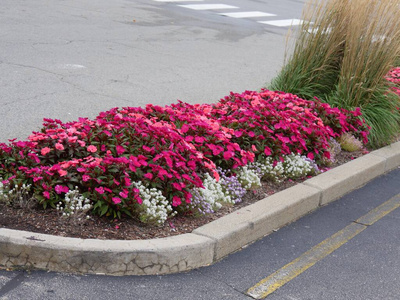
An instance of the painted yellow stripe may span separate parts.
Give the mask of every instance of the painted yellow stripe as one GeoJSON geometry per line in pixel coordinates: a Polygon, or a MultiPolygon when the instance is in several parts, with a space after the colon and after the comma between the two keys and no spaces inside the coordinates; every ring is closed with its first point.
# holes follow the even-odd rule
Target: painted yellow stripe
{"type": "Polygon", "coordinates": [[[391,212],[396,209],[400,207],[400,193],[389,200],[385,202],[376,208],[372,210],[365,215],[355,221],[355,222],[366,225],[371,225],[391,212]]]}
{"type": "Polygon", "coordinates": [[[365,215],[312,248],[299,257],[264,279],[248,290],[247,294],[255,299],[263,299],[300,274],[327,256],[360,233],[368,227],[400,206],[400,193],[394,197],[369,212],[365,215]]]}

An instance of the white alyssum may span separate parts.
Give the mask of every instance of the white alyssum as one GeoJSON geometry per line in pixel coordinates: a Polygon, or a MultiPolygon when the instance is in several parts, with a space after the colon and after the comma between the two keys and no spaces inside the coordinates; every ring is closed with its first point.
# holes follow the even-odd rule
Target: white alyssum
{"type": "Polygon", "coordinates": [[[137,205],[137,212],[139,215],[140,221],[144,223],[151,224],[162,225],[166,221],[168,217],[176,214],[166,198],[162,194],[158,189],[154,188],[148,188],[140,181],[136,182],[133,182],[133,184],[139,191],[139,197],[143,200],[142,204],[137,205]]]}
{"type": "Polygon", "coordinates": [[[220,182],[217,182],[217,180],[209,174],[205,172],[203,180],[203,184],[204,188],[196,188],[194,189],[200,196],[208,205],[207,205],[212,211],[216,211],[222,206],[220,202],[224,202],[231,203],[232,201],[231,196],[225,194],[220,182]]]}
{"type": "Polygon", "coordinates": [[[291,154],[287,156],[286,156],[284,160],[283,165],[285,172],[286,177],[291,179],[295,179],[304,177],[311,174],[313,168],[310,162],[311,161],[306,160],[306,157],[298,154],[291,154]]]}
{"type": "Polygon", "coordinates": [[[249,190],[261,187],[261,182],[260,178],[255,170],[253,170],[247,166],[242,166],[238,171],[237,176],[239,181],[244,189],[249,190]]]}
{"type": "Polygon", "coordinates": [[[274,164],[272,157],[266,157],[261,161],[250,163],[248,167],[258,173],[260,177],[264,180],[271,180],[277,182],[282,181],[286,179],[296,179],[304,177],[312,174],[316,172],[315,167],[314,168],[315,163],[306,157],[299,154],[293,154],[293,153],[283,157],[283,162],[279,161],[274,164]]]}
{"type": "Polygon", "coordinates": [[[87,213],[92,207],[92,202],[88,199],[81,195],[77,187],[73,190],[69,190],[65,195],[64,200],[59,202],[56,206],[56,209],[60,212],[63,217],[76,219],[74,220],[78,221],[82,221],[82,219],[90,219],[89,215],[87,213]]]}
{"type": "Polygon", "coordinates": [[[5,201],[8,205],[12,205],[17,206],[23,208],[27,208],[31,206],[33,200],[31,196],[30,195],[31,188],[31,184],[14,185],[12,188],[8,184],[4,185],[2,182],[2,178],[0,178],[0,201],[5,201]]]}

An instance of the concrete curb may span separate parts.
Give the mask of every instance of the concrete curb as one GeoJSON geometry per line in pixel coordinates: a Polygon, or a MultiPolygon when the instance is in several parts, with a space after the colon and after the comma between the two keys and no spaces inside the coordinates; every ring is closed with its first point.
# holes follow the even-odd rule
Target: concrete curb
{"type": "Polygon", "coordinates": [[[196,229],[192,233],[159,239],[126,241],[114,240],[99,240],[68,238],[0,228],[0,266],[11,268],[44,269],[44,270],[77,273],[117,275],[156,275],[180,272],[212,264],[227,255],[287,224],[296,220],[319,207],[335,200],[347,193],[362,186],[371,180],[399,166],[400,162],[400,141],[391,145],[375,151],[283,191],[268,197],[196,229]]]}

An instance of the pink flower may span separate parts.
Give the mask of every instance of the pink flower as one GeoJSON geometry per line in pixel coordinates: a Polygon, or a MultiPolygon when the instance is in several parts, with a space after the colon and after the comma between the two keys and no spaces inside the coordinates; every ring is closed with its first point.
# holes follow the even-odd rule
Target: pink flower
{"type": "Polygon", "coordinates": [[[67,171],[61,169],[59,170],[58,171],[59,175],[62,177],[66,175],[67,175],[67,171]]]}
{"type": "Polygon", "coordinates": [[[173,206],[175,207],[180,205],[181,203],[181,199],[179,197],[175,196],[173,197],[172,206],[173,206]]]}
{"type": "Polygon", "coordinates": [[[103,187],[96,187],[95,190],[97,192],[100,194],[104,194],[104,190],[103,187]]]}
{"type": "Polygon", "coordinates": [[[131,181],[129,177],[125,177],[124,180],[124,185],[126,186],[130,186],[131,185],[131,181]]]}
{"type": "Polygon", "coordinates": [[[55,188],[55,190],[57,194],[66,193],[70,190],[69,189],[67,186],[56,185],[55,188]]]}
{"type": "Polygon", "coordinates": [[[154,151],[153,150],[153,147],[151,147],[151,148],[145,145],[142,146],[142,147],[145,151],[150,152],[154,151]]]}
{"type": "Polygon", "coordinates": [[[270,148],[269,147],[265,147],[264,152],[266,156],[267,156],[271,155],[272,152],[270,148]]]}
{"type": "Polygon", "coordinates": [[[223,155],[224,159],[227,160],[228,160],[234,156],[234,152],[230,151],[225,151],[223,155]]]}
{"type": "Polygon", "coordinates": [[[236,137],[241,137],[243,133],[243,131],[240,131],[236,130],[235,129],[234,134],[236,137]]]}
{"type": "Polygon", "coordinates": [[[112,200],[114,204],[117,204],[121,203],[121,199],[118,197],[112,197],[112,200]]]}
{"type": "Polygon", "coordinates": [[[48,154],[51,150],[49,147],[45,147],[41,149],[41,154],[44,155],[48,154]]]}
{"type": "Polygon", "coordinates": [[[80,140],[77,141],[78,143],[81,147],[85,147],[86,143],[84,141],[80,140]]]}
{"type": "Polygon", "coordinates": [[[200,143],[200,144],[204,142],[205,140],[205,138],[198,136],[195,137],[195,141],[196,143],[200,143]]]}
{"type": "Polygon", "coordinates": [[[124,153],[126,151],[125,148],[119,145],[116,146],[116,151],[118,155],[120,155],[124,153]]]}
{"type": "Polygon", "coordinates": [[[93,153],[95,153],[97,151],[97,147],[93,146],[95,145],[91,145],[87,147],[87,151],[93,153]]]}
{"type": "Polygon", "coordinates": [[[83,181],[86,182],[90,180],[91,178],[91,177],[87,175],[83,175],[82,178],[83,181]]]}
{"type": "Polygon", "coordinates": [[[173,184],[172,182],[172,186],[176,189],[180,191],[182,190],[181,184],[179,183],[174,182],[173,184]]]}
{"type": "Polygon", "coordinates": [[[56,149],[61,151],[64,150],[64,146],[62,144],[58,143],[56,143],[55,146],[56,149]]]}
{"type": "Polygon", "coordinates": [[[128,191],[126,190],[124,190],[119,193],[119,194],[122,198],[126,199],[128,196],[128,191]]]}
{"type": "Polygon", "coordinates": [[[150,180],[153,178],[153,174],[149,173],[147,173],[143,176],[146,178],[150,180]]]}
{"type": "Polygon", "coordinates": [[[48,191],[44,191],[43,194],[43,195],[46,199],[50,199],[50,195],[48,191]]]}

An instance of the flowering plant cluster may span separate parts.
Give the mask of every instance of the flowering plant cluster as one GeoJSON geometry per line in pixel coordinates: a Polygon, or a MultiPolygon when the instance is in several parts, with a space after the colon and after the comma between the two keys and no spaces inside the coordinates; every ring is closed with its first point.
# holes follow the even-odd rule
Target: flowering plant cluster
{"type": "Polygon", "coordinates": [[[305,154],[309,159],[314,159],[318,162],[322,162],[324,157],[330,159],[329,146],[329,139],[338,137],[346,132],[351,132],[354,136],[362,138],[363,142],[367,144],[368,127],[360,117],[361,113],[359,109],[352,111],[336,108],[332,108],[327,104],[321,102],[317,99],[313,101],[308,101],[291,94],[263,90],[259,92],[247,91],[241,95],[232,93],[213,106],[210,114],[212,118],[219,120],[222,125],[234,130],[232,140],[238,143],[242,148],[253,151],[259,155],[271,156],[275,159],[282,159],[282,155],[293,153],[305,154]]]}
{"type": "Polygon", "coordinates": [[[166,107],[148,105],[144,108],[129,107],[102,112],[93,120],[81,117],[78,121],[65,123],[59,120],[45,119],[41,132],[33,132],[28,141],[11,140],[9,144],[0,143],[0,174],[3,194],[13,189],[18,190],[29,186],[30,196],[45,208],[61,206],[65,208],[72,194],[88,204],[84,209],[101,216],[121,217],[125,215],[137,218],[146,223],[161,224],[170,216],[180,212],[196,211],[202,213],[212,212],[220,207],[221,203],[235,203],[240,201],[246,190],[260,185],[260,179],[256,170],[250,167],[255,160],[260,164],[272,165],[278,175],[280,166],[295,176],[302,176],[310,172],[289,167],[289,160],[300,169],[309,169],[296,155],[304,156],[310,161],[322,162],[330,157],[329,140],[348,132],[367,143],[368,128],[360,117],[360,112],[333,108],[316,100],[308,101],[289,94],[263,90],[259,92],[246,92],[242,94],[232,94],[215,104],[192,105],[180,102],[166,107]]]}
{"type": "Polygon", "coordinates": [[[386,79],[390,82],[394,84],[394,85],[392,88],[392,89],[396,94],[400,96],[400,67],[395,67],[397,68],[394,68],[387,74],[386,79]]]}
{"type": "Polygon", "coordinates": [[[266,157],[259,161],[249,164],[249,169],[254,171],[262,180],[268,180],[276,182],[280,182],[284,180],[289,179],[295,180],[320,173],[320,170],[313,160],[299,154],[293,154],[293,153],[286,156],[280,161],[275,161],[270,157],[266,157]]]}

